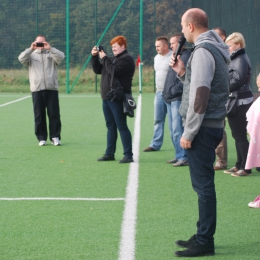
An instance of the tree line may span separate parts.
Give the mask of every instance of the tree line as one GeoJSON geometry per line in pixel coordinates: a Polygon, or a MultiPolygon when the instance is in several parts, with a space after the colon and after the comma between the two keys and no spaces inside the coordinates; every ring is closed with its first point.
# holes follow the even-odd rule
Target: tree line
{"type": "MultiPolygon", "coordinates": [[[[0,63],[1,69],[5,69],[22,68],[17,58],[21,51],[29,47],[37,35],[41,34],[46,36],[48,42],[53,46],[66,53],[66,35],[67,31],[66,24],[66,0],[11,0],[13,1],[0,0],[0,63]]],[[[106,1],[108,0],[74,0],[70,1],[69,12],[69,27],[70,67],[82,66],[90,54],[91,50],[103,33],[122,0],[106,1]]],[[[170,36],[175,33],[180,32],[181,29],[180,22],[182,14],[190,7],[190,1],[176,0],[167,0],[161,1],[147,0],[143,2],[143,61],[145,65],[152,65],[154,55],[156,54],[154,44],[156,37],[163,35],[170,36]]],[[[101,42],[107,53],[111,52],[109,43],[112,38],[117,35],[124,35],[128,41],[128,50],[135,59],[140,52],[139,46],[140,38],[140,0],[125,0],[112,23],[101,42]]]]}

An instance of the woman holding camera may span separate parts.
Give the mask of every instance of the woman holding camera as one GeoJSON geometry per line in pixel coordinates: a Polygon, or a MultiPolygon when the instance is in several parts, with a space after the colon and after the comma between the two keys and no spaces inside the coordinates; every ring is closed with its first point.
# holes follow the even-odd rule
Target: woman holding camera
{"type": "Polygon", "coordinates": [[[235,143],[237,155],[237,161],[234,167],[228,170],[224,171],[224,173],[230,174],[235,177],[247,176],[251,175],[251,169],[245,169],[246,162],[249,145],[247,138],[247,127],[246,114],[253,101],[253,96],[252,92],[250,88],[251,68],[250,60],[245,52],[245,41],[242,33],[235,32],[227,37],[226,42],[229,48],[230,56],[231,61],[229,67],[230,89],[230,93],[234,94],[236,91],[238,96],[237,111],[234,116],[227,116],[228,120],[235,143]]]}
{"type": "Polygon", "coordinates": [[[123,110],[123,97],[119,98],[111,98],[110,94],[111,86],[111,76],[114,72],[114,82],[118,81],[123,88],[123,92],[126,93],[131,94],[132,80],[135,69],[135,64],[132,56],[127,53],[127,39],[123,36],[115,36],[110,42],[114,56],[108,57],[101,46],[94,46],[91,52],[92,56],[91,60],[94,73],[101,74],[101,82],[100,86],[103,105],[103,111],[107,128],[107,145],[105,153],[98,161],[114,161],[115,157],[117,137],[117,130],[119,131],[124,151],[124,158],[118,162],[120,163],[128,163],[133,162],[132,143],[132,138],[131,133],[127,125],[127,117],[123,110]]]}

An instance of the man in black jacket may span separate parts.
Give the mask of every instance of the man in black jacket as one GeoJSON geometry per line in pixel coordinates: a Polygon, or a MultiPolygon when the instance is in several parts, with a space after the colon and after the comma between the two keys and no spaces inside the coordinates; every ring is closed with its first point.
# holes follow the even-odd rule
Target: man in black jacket
{"type": "MultiPolygon", "coordinates": [[[[215,151],[216,153],[216,160],[214,168],[215,171],[220,170],[224,170],[227,168],[228,164],[227,144],[227,135],[225,129],[223,129],[223,138],[219,145],[218,146],[215,151]]],[[[225,43],[226,37],[226,32],[223,28],[219,27],[215,27],[217,28],[213,28],[221,38],[225,43]]]]}
{"type": "MultiPolygon", "coordinates": [[[[176,73],[169,65],[169,69],[166,77],[163,94],[163,97],[166,103],[168,116],[169,127],[171,135],[172,142],[175,148],[175,158],[171,160],[167,161],[167,163],[172,163],[174,167],[179,166],[187,166],[188,162],[186,150],[180,146],[180,140],[183,132],[182,119],[181,115],[179,113],[179,108],[181,103],[183,88],[183,83],[176,77],[176,73]]],[[[177,49],[179,40],[182,35],[181,33],[172,36],[170,40],[171,47],[174,55],[177,49]]],[[[183,48],[181,52],[181,58],[186,66],[188,60],[190,56],[190,51],[184,48],[183,48]]]]}

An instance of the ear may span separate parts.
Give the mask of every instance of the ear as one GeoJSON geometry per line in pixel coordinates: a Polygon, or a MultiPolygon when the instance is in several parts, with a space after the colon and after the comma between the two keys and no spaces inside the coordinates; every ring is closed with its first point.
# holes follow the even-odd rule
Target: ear
{"type": "Polygon", "coordinates": [[[225,37],[226,36],[222,35],[220,36],[223,41],[225,42],[225,37]]]}
{"type": "Polygon", "coordinates": [[[188,25],[190,32],[193,32],[194,30],[194,25],[192,23],[188,23],[188,25]]]}

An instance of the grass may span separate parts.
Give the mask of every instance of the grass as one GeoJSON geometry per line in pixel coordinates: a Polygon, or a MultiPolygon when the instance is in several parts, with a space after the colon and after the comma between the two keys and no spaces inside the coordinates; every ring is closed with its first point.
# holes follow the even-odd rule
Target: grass
{"type": "MultiPolygon", "coordinates": [[[[3,70],[5,69],[0,70],[0,92],[7,93],[5,92],[20,93],[25,93],[29,92],[28,68],[24,67],[23,69],[19,70],[3,70]]],[[[74,93],[93,93],[99,90],[100,80],[100,76],[96,76],[90,68],[86,68],[82,73],[72,91],[74,93]]],[[[145,92],[154,92],[154,71],[152,67],[143,67],[142,78],[143,78],[142,83],[144,93],[145,92]]],[[[59,93],[66,93],[66,69],[59,69],[59,77],[58,79],[60,88],[59,89],[59,93]]],[[[70,89],[78,76],[82,68],[70,68],[70,89]]],[[[139,88],[139,73],[137,67],[133,80],[133,92],[137,92],[139,88]]]]}
{"type": "MultiPolygon", "coordinates": [[[[19,198],[23,197],[124,198],[129,167],[129,165],[119,165],[117,161],[123,157],[121,143],[119,139],[115,162],[100,163],[95,160],[104,153],[106,141],[106,133],[99,94],[60,94],[62,129],[62,146],[54,147],[49,144],[45,147],[39,147],[34,134],[31,98],[6,106],[0,107],[1,126],[0,173],[0,198],[7,197],[19,198]]],[[[63,260],[114,260],[118,259],[121,226],[124,208],[124,201],[0,201],[0,255],[1,260],[44,260],[48,259],[63,260]]],[[[166,123],[165,128],[165,139],[161,152],[143,153],[141,150],[149,145],[153,134],[153,102],[154,94],[142,94],[142,107],[140,153],[137,226],[136,239],[136,260],[169,260],[175,258],[173,254],[178,248],[173,242],[178,239],[187,239],[196,232],[196,222],[198,218],[197,197],[191,186],[188,167],[175,168],[164,162],[175,157],[166,123]]],[[[258,224],[260,210],[248,208],[247,204],[259,194],[259,182],[260,174],[254,169],[251,177],[235,178],[221,172],[216,172],[216,185],[218,204],[218,223],[215,237],[216,255],[206,259],[259,260],[259,231],[258,224]]],[[[235,162],[234,142],[227,124],[229,167],[233,166],[235,162]]],[[[0,93],[0,105],[28,95],[0,93]]],[[[129,126],[133,134],[134,120],[128,119],[129,126]]]]}

